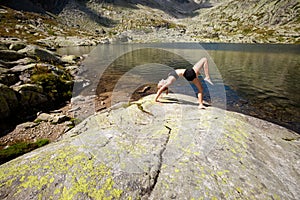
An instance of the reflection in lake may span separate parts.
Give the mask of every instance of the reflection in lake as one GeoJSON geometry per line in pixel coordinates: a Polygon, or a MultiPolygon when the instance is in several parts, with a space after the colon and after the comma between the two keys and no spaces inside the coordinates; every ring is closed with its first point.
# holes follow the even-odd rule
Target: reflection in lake
{"type": "MultiPolygon", "coordinates": [[[[300,133],[300,84],[299,80],[300,76],[300,58],[297,53],[283,52],[268,52],[268,49],[264,49],[267,50],[263,52],[231,51],[209,51],[222,75],[224,83],[236,91],[239,97],[245,99],[245,102],[233,107],[232,109],[240,112],[278,123],[294,130],[300,133]]],[[[269,47],[272,48],[271,44],[269,47]]]]}
{"type": "MultiPolygon", "coordinates": [[[[300,133],[300,60],[299,54],[300,50],[299,45],[256,45],[234,44],[227,45],[223,44],[203,44],[202,46],[198,44],[149,44],[145,45],[141,45],[137,48],[133,45],[105,45],[99,46],[92,51],[89,57],[84,64],[87,69],[86,76],[92,79],[93,84],[85,92],[94,92],[101,93],[116,90],[115,86],[121,87],[124,91],[132,86],[135,87],[145,84],[153,84],[162,78],[166,78],[168,71],[172,68],[182,68],[189,67],[201,58],[205,56],[209,58],[211,70],[212,78],[217,87],[224,84],[226,93],[226,109],[240,112],[260,118],[277,123],[300,133]],[[128,75],[135,72],[135,75],[128,75]],[[133,85],[138,82],[137,86],[133,85]]],[[[185,82],[179,82],[172,88],[175,92],[184,90],[185,86],[185,82]]],[[[210,91],[206,90],[205,99],[210,100],[211,96],[210,91]]]]}

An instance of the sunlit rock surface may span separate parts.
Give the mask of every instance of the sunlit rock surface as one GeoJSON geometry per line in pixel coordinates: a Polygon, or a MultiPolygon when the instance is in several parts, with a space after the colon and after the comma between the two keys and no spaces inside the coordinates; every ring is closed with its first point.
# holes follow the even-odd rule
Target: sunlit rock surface
{"type": "Polygon", "coordinates": [[[65,135],[60,141],[50,144],[0,166],[0,199],[194,199],[300,199],[299,186],[300,182],[299,135],[282,127],[254,118],[240,114],[229,112],[213,107],[208,107],[204,110],[197,110],[197,99],[177,94],[171,94],[162,99],[162,103],[155,103],[153,95],[145,97],[137,102],[120,104],[109,110],[91,116],[65,135]]]}

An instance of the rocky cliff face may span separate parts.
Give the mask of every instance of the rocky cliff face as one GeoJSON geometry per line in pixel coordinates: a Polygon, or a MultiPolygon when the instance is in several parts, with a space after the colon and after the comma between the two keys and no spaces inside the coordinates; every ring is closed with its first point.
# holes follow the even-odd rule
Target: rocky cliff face
{"type": "Polygon", "coordinates": [[[132,104],[120,105],[105,112],[99,113],[87,119],[65,135],[62,140],[48,145],[0,166],[0,199],[106,199],[207,199],[300,199],[299,183],[300,161],[299,150],[299,136],[295,133],[273,124],[254,118],[210,107],[205,110],[197,110],[196,98],[172,94],[167,98],[163,99],[164,104],[153,103],[153,96],[148,96],[132,104]]]}

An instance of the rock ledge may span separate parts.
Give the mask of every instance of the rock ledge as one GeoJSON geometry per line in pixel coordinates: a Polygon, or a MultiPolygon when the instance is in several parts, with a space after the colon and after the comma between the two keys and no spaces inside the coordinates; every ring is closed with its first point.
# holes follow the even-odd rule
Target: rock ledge
{"type": "Polygon", "coordinates": [[[87,119],[70,131],[59,141],[48,145],[0,166],[0,199],[65,199],[102,199],[106,198],[125,199],[190,199],[194,198],[243,199],[300,199],[299,187],[300,182],[299,135],[280,126],[251,117],[211,107],[204,110],[198,110],[195,98],[175,94],[171,94],[160,103],[153,102],[154,97],[151,95],[131,104],[120,104],[107,111],[95,114],[87,119]]]}

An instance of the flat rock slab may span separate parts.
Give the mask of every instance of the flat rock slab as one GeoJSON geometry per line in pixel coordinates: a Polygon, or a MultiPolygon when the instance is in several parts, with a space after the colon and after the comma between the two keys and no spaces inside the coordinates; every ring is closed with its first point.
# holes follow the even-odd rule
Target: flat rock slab
{"type": "Polygon", "coordinates": [[[299,136],[294,132],[262,120],[212,107],[200,111],[197,107],[196,98],[175,94],[171,94],[160,103],[153,102],[153,94],[133,103],[121,103],[106,111],[98,113],[88,118],[66,134],[61,140],[36,150],[0,166],[0,199],[194,199],[300,199],[300,160],[299,151],[300,147],[299,136]]]}

